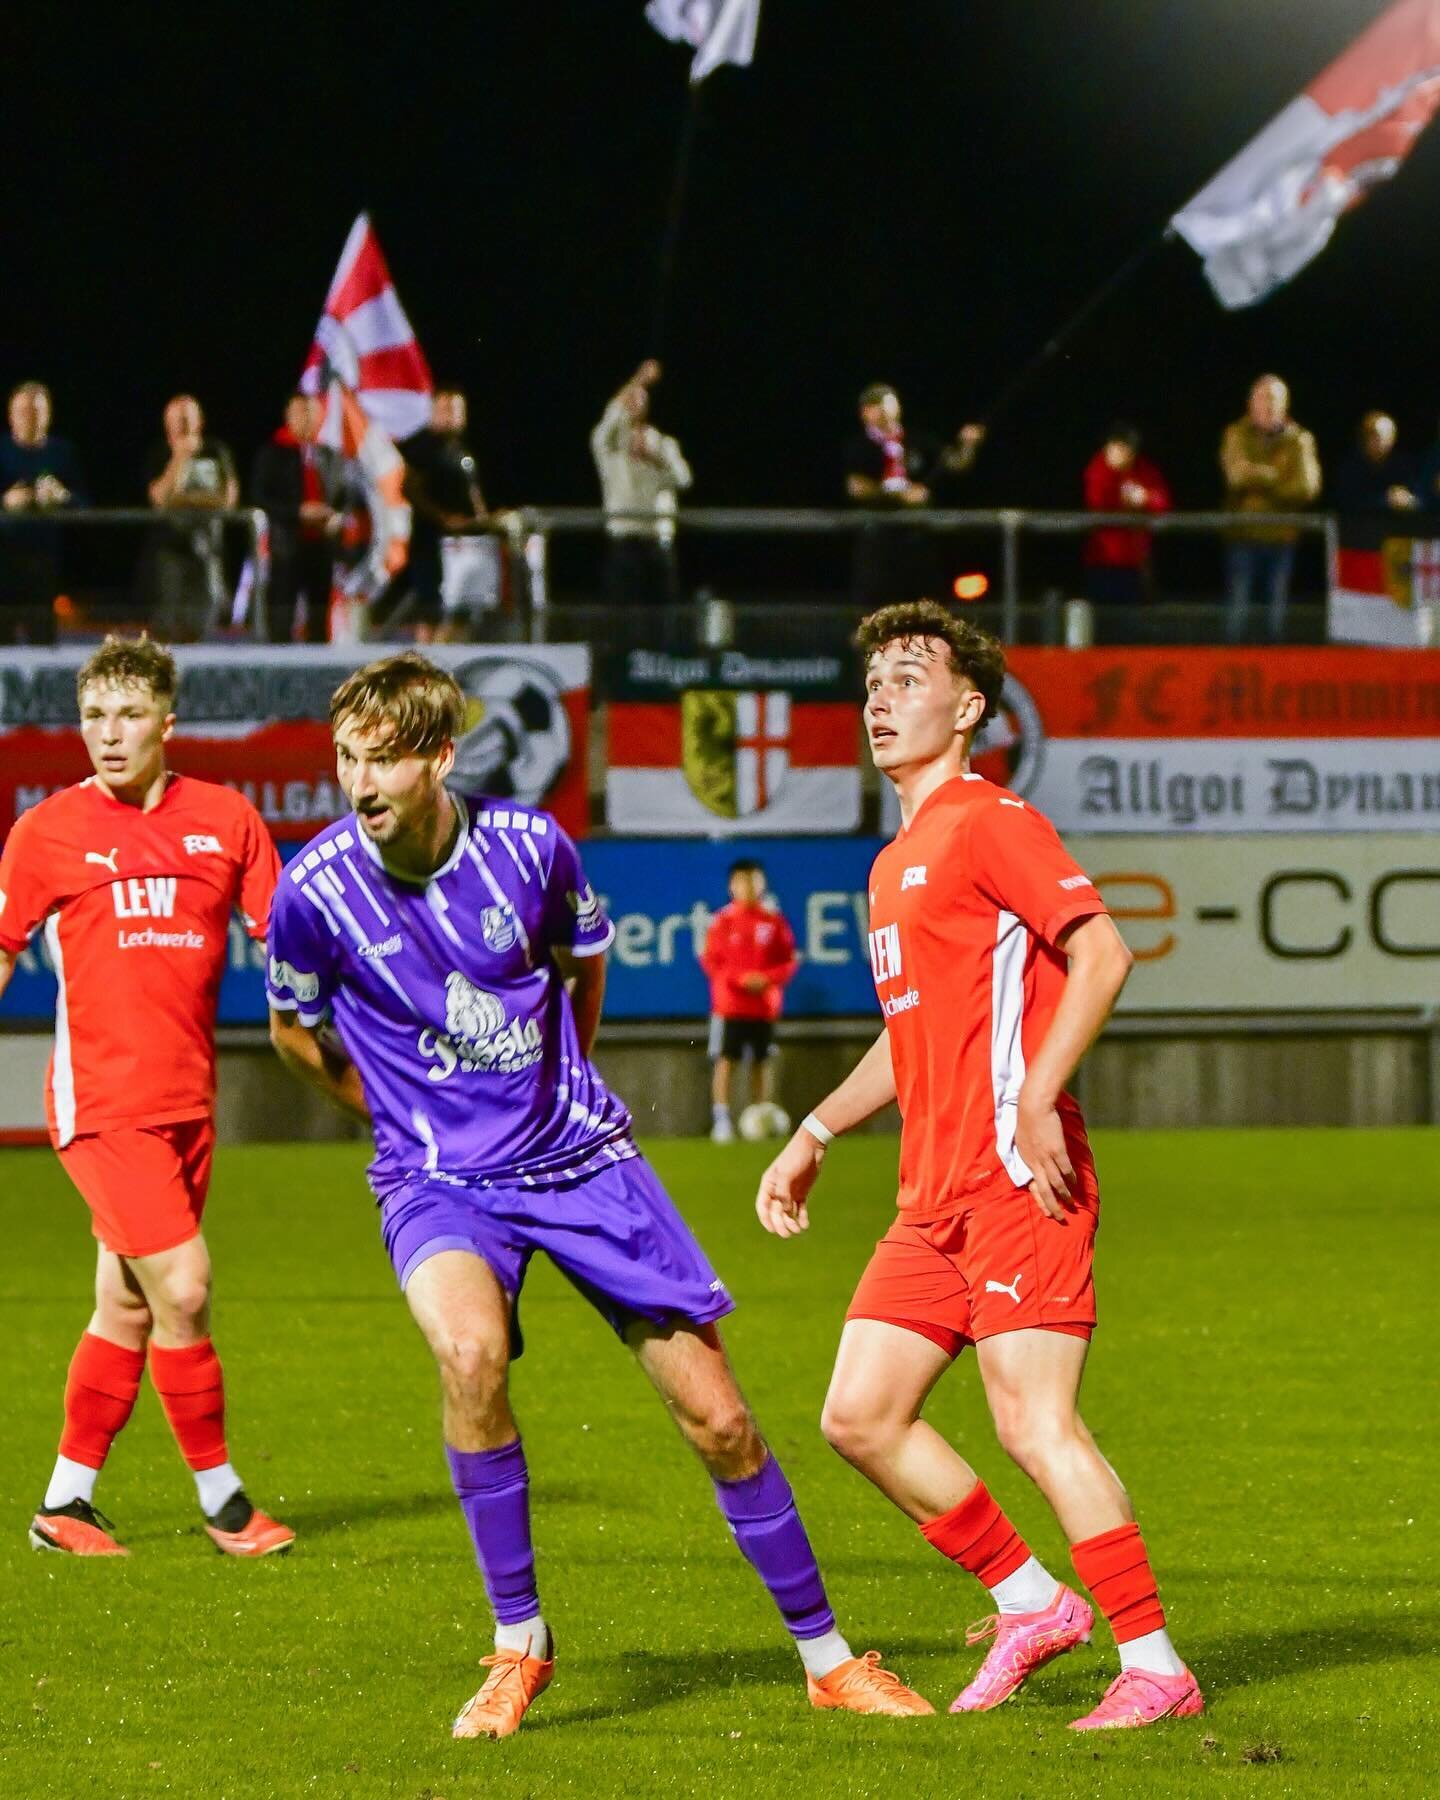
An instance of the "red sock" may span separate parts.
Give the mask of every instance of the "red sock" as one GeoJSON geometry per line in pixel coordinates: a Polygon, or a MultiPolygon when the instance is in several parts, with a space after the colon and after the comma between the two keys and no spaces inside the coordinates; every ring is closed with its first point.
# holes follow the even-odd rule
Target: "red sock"
{"type": "Polygon", "coordinates": [[[971,1572],[989,1588],[1015,1572],[1027,1559],[1031,1552],[982,1483],[978,1483],[953,1510],[918,1526],[922,1534],[939,1553],[971,1572]]]}
{"type": "Polygon", "coordinates": [[[1139,1526],[1132,1522],[1072,1545],[1072,1561],[1082,1584],[1089,1590],[1111,1626],[1118,1645],[1165,1627],[1165,1617],[1139,1526]]]}
{"type": "Polygon", "coordinates": [[[216,1467],[228,1461],[224,1429],[225,1406],[222,1367],[209,1337],[199,1342],[179,1348],[159,1348],[152,1344],[149,1351],[151,1378],[186,1463],[194,1472],[216,1467]]]}
{"type": "Polygon", "coordinates": [[[70,1363],[65,1392],[65,1420],[58,1454],[93,1469],[102,1468],[114,1439],[132,1415],[146,1363],[144,1353],[115,1344],[87,1331],[80,1339],[70,1363]]]}

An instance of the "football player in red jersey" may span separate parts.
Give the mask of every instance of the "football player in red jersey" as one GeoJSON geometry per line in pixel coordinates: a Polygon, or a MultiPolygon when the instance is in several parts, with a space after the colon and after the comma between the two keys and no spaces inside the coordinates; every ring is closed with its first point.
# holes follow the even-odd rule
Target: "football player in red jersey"
{"type": "Polygon", "coordinates": [[[0,852],[0,993],[32,934],[42,924],[58,986],[55,1048],[45,1086],[50,1133],[64,1168],[90,1209],[98,1250],[95,1309],[70,1363],[59,1456],[29,1534],[34,1548],[85,1555],[127,1554],[93,1504],[96,1481],[112,1443],[131,1414],[146,1366],[196,1486],[206,1531],[221,1551],[252,1557],[289,1549],[295,1534],[252,1505],[229,1458],[225,1434],[223,1376],[209,1328],[210,1262],[201,1228],[214,1144],[215,1020],[231,913],[238,910],[250,935],[263,942],[280,863],[268,832],[252,805],[228,788],[169,773],[164,748],[174,728],[177,675],[172,656],[151,641],[110,637],[80,670],[77,684],[83,737],[95,773],[21,815],[0,852]]]}
{"type": "Polygon", "coordinates": [[[784,989],[798,968],[793,931],[775,904],[767,904],[764,866],[752,858],[736,859],[728,874],[730,901],[713,918],[699,959],[710,982],[711,1025],[708,1049],[712,1062],[712,1141],[733,1143],[735,1134],[730,1105],[731,1080],[736,1061],[749,1060],[752,1103],[769,1101],[774,1025],[781,1011],[784,989]]]}
{"type": "Polygon", "coordinates": [[[817,1106],[763,1176],[756,1205],[763,1226],[783,1239],[808,1228],[808,1199],[832,1139],[897,1099],[903,1118],[897,1219],[875,1250],[848,1311],[822,1424],[829,1442],[907,1514],[939,1553],[980,1578],[997,1610],[968,1640],[995,1637],[981,1668],[950,1710],[984,1711],[1008,1699],[1032,1671],[1090,1636],[1093,1608],[1034,1557],[967,1461],[920,1417],[929,1392],[966,1344],[972,1344],[1000,1441],[1055,1510],[1079,1577],[1113,1627],[1122,1671],[1078,1730],[1135,1726],[1203,1710],[1201,1691],[1170,1642],[1149,1559],[1124,1488],[1081,1420],[1077,1399],[1095,1317],[1091,1266],[1100,1195],[1082,1115],[1064,1087],[1111,1011],[1132,961],[1097,892],[1040,813],[970,769],[971,744],[1001,698],[1005,660],[997,642],[931,601],[888,606],[864,620],[856,640],[865,662],[867,732],[876,765],[896,786],[903,826],[871,869],[869,949],[885,1029],[849,1077],[817,1106]]]}

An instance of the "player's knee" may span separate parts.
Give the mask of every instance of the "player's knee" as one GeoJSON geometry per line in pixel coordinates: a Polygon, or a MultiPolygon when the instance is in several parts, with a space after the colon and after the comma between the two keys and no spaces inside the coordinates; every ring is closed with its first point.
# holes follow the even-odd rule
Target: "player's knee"
{"type": "Polygon", "coordinates": [[[444,1377],[455,1390],[471,1398],[484,1398],[498,1392],[504,1385],[505,1360],[499,1348],[483,1336],[467,1333],[451,1334],[438,1348],[437,1353],[444,1377]]]}
{"type": "Polygon", "coordinates": [[[707,1464],[732,1465],[751,1463],[758,1467],[763,1460],[763,1449],[755,1423],[743,1401],[737,1397],[720,1402],[694,1424],[691,1434],[700,1454],[707,1464]]]}
{"type": "Polygon", "coordinates": [[[835,1451],[849,1462],[861,1465],[882,1449],[886,1434],[883,1420],[869,1410],[832,1395],[827,1398],[821,1417],[821,1431],[826,1440],[835,1451]]]}
{"type": "Polygon", "coordinates": [[[198,1329],[206,1319],[210,1298],[209,1278],[188,1272],[174,1274],[164,1282],[155,1298],[154,1313],[172,1330],[198,1329]]]}
{"type": "Polygon", "coordinates": [[[1023,1399],[993,1407],[994,1420],[997,1436],[1003,1449],[1022,1469],[1031,1470],[1041,1467],[1054,1455],[1062,1453],[1073,1443],[1076,1434],[1073,1418],[1068,1422],[1052,1410],[1027,1406],[1023,1399]]]}

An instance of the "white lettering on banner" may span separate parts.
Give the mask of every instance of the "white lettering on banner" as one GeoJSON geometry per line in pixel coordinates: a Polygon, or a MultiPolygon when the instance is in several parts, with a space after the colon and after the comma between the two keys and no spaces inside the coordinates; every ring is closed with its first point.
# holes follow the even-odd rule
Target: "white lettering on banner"
{"type": "Polygon", "coordinates": [[[1237,833],[1248,832],[1391,831],[1440,825],[1440,749],[1435,738],[1310,738],[1096,740],[1051,739],[1030,800],[1062,831],[1237,833]]]}
{"type": "Polygon", "coordinates": [[[887,981],[899,978],[902,973],[902,958],[898,924],[893,923],[871,931],[868,938],[873,976],[877,986],[887,981]]]}
{"type": "Polygon", "coordinates": [[[116,918],[173,917],[177,881],[175,877],[148,876],[112,882],[110,886],[116,918]]]}
{"type": "Polygon", "coordinates": [[[1433,1002],[1440,976],[1440,834],[1346,834],[1217,840],[1166,835],[1069,839],[1068,848],[1095,870],[1094,881],[1137,962],[1118,1005],[1120,1011],[1232,1012],[1418,1008],[1433,1002]]]}
{"type": "MultiPolygon", "coordinates": [[[[689,932],[691,943],[686,948],[686,955],[697,958],[704,945],[713,916],[708,905],[698,900],[688,912],[664,914],[658,918],[641,912],[611,914],[615,929],[613,952],[618,962],[625,967],[642,968],[674,964],[679,953],[676,939],[682,933],[689,932]]],[[[609,912],[612,904],[607,896],[600,896],[596,904],[609,912]]]]}
{"type": "Polygon", "coordinates": [[[843,915],[851,906],[851,895],[842,891],[817,890],[807,896],[805,920],[806,959],[818,965],[847,965],[851,960],[851,952],[844,941],[848,936],[851,923],[843,915]]]}

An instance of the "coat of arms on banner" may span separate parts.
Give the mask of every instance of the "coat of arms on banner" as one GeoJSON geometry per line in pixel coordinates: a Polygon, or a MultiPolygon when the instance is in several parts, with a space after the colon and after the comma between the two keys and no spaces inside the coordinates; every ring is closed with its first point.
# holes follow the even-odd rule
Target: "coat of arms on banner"
{"type": "Polygon", "coordinates": [[[691,792],[712,814],[732,820],[763,811],[778,798],[790,771],[791,714],[789,693],[746,690],[688,690],[681,695],[682,767],[691,792]]]}

